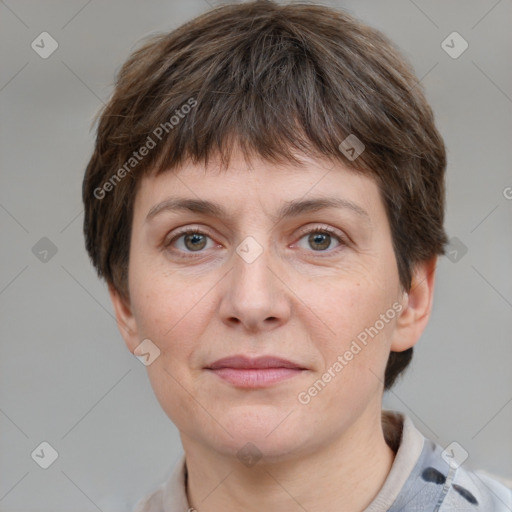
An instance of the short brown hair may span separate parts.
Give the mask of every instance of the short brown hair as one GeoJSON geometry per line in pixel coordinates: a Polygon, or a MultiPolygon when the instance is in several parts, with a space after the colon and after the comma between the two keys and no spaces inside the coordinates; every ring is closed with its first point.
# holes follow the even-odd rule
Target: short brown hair
{"type": "MultiPolygon", "coordinates": [[[[446,164],[445,148],[417,77],[400,53],[384,35],[343,12],[317,5],[303,4],[279,5],[267,0],[218,7],[167,33],[153,36],[128,58],[117,75],[113,96],[100,113],[95,147],[83,180],[85,246],[98,273],[124,298],[129,299],[127,276],[134,199],[142,176],[172,170],[189,161],[206,163],[217,155],[227,167],[234,142],[239,145],[246,159],[254,154],[273,162],[291,161],[300,164],[293,154],[300,152],[340,162],[376,180],[388,215],[401,285],[407,291],[411,290],[413,265],[443,253],[447,239],[443,226],[445,194],[444,175],[446,164]],[[340,145],[349,135],[364,144],[364,150],[359,156],[340,150],[340,145]]],[[[411,360],[412,349],[390,353],[385,376],[385,389],[389,389],[411,360]]]]}

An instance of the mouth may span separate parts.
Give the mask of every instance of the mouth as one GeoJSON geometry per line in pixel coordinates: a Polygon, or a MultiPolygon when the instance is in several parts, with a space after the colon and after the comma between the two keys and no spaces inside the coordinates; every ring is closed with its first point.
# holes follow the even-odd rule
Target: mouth
{"type": "Polygon", "coordinates": [[[237,387],[246,388],[257,388],[266,387],[302,374],[308,369],[295,362],[281,358],[272,356],[263,356],[256,358],[249,358],[242,355],[224,358],[216,361],[205,368],[206,369],[225,381],[237,387]]]}

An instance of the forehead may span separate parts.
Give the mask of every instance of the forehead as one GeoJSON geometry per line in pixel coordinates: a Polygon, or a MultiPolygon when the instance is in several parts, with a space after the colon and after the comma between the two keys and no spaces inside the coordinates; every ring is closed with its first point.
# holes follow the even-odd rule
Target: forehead
{"type": "Polygon", "coordinates": [[[232,158],[228,167],[223,169],[217,162],[207,165],[188,162],[177,169],[150,174],[142,178],[135,200],[135,217],[141,220],[158,214],[159,210],[186,206],[206,215],[218,217],[234,217],[262,210],[275,221],[283,217],[324,208],[337,208],[349,210],[371,222],[372,218],[381,215],[383,210],[378,187],[374,179],[339,163],[304,157],[299,165],[289,162],[278,165],[255,157],[248,163],[241,156],[232,158]]]}

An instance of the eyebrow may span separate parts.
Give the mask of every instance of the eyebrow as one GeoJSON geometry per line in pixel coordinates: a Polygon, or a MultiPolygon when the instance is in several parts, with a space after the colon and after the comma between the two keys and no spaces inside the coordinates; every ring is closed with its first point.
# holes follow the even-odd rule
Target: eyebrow
{"type": "MultiPolygon", "coordinates": [[[[337,208],[348,209],[355,213],[371,225],[370,217],[366,210],[354,202],[344,199],[336,197],[325,197],[303,200],[294,200],[287,202],[278,210],[277,215],[273,216],[274,221],[278,221],[286,218],[299,216],[304,213],[317,211],[328,208],[337,208]]],[[[169,198],[153,206],[148,213],[145,220],[146,223],[163,211],[188,211],[217,217],[225,220],[229,215],[227,211],[218,203],[205,200],[182,198],[169,198]]]]}

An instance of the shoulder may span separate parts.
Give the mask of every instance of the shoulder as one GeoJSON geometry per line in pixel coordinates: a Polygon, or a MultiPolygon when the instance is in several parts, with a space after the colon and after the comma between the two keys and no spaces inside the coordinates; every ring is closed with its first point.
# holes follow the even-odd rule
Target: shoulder
{"type": "Polygon", "coordinates": [[[163,505],[163,483],[144,498],[138,501],[133,510],[133,512],[160,512],[164,510],[163,505]]]}
{"type": "Polygon", "coordinates": [[[138,502],[132,512],[172,512],[176,511],[185,512],[190,508],[188,502],[186,492],[186,481],[187,473],[185,456],[183,453],[178,459],[173,468],[171,468],[170,476],[146,497],[138,502]]]}
{"type": "Polygon", "coordinates": [[[512,490],[497,479],[481,470],[473,470],[456,463],[453,458],[453,451],[449,453],[436,443],[426,438],[422,453],[409,479],[406,493],[411,500],[409,506],[413,504],[425,507],[421,510],[430,510],[438,512],[508,512],[512,511],[512,490]]]}
{"type": "Polygon", "coordinates": [[[385,411],[387,423],[383,423],[385,431],[396,425],[392,430],[400,434],[400,444],[392,470],[401,475],[405,480],[388,512],[405,512],[411,510],[421,510],[425,512],[512,512],[512,481],[506,482],[482,470],[471,468],[466,462],[467,454],[459,444],[453,443],[444,449],[438,444],[421,433],[407,416],[391,411],[385,411]],[[389,415],[396,420],[392,425],[388,420],[389,415]],[[402,428],[396,428],[401,423],[402,428]],[[397,418],[403,421],[398,422],[397,418]]]}
{"type": "Polygon", "coordinates": [[[512,489],[506,486],[497,479],[480,470],[469,470],[460,466],[455,472],[451,484],[448,489],[439,512],[447,512],[465,510],[503,512],[510,512],[512,509],[512,489]]]}

